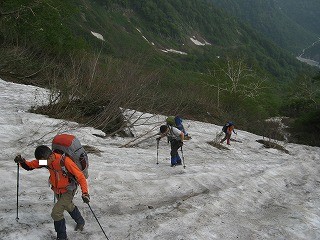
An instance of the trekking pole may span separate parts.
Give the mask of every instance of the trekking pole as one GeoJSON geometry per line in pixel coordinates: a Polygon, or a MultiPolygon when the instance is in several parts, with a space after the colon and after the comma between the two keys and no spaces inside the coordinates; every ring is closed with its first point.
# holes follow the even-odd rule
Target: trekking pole
{"type": "Polygon", "coordinates": [[[99,225],[106,238],[109,240],[109,239],[106,234],[101,225],[96,216],[91,207],[89,203],[87,203],[91,211],[99,225]]]}
{"type": "Polygon", "coordinates": [[[183,162],[183,167],[186,168],[184,158],[182,147],[181,145],[182,160],[183,162]]]}
{"type": "Polygon", "coordinates": [[[159,142],[161,141],[157,139],[157,163],[155,164],[159,164],[158,160],[159,152],[159,142]]]}
{"type": "Polygon", "coordinates": [[[17,195],[16,210],[16,220],[18,223],[19,218],[18,216],[19,200],[19,163],[17,163],[17,195]]]}

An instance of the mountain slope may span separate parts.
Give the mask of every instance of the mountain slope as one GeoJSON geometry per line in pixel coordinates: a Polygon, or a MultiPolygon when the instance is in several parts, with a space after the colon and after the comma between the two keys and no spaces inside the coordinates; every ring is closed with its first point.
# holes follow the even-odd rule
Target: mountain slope
{"type": "Polygon", "coordinates": [[[36,1],[32,4],[24,0],[20,0],[15,2],[7,1],[2,2],[3,12],[18,10],[20,15],[17,21],[15,14],[4,15],[1,19],[1,32],[2,38],[7,43],[17,38],[21,41],[27,41],[32,48],[41,48],[47,51],[63,54],[86,49],[92,47],[96,49],[101,47],[101,41],[93,36],[91,32],[101,33],[104,38],[102,51],[117,57],[125,58],[129,56],[134,56],[140,51],[142,56],[151,54],[151,59],[156,58],[175,63],[179,67],[183,68],[186,63],[188,69],[207,69],[205,63],[214,60],[216,56],[237,55],[249,56],[261,64],[261,68],[274,74],[285,77],[280,68],[290,68],[290,65],[299,65],[290,56],[255,33],[249,28],[230,16],[226,16],[211,4],[204,0],[191,1],[187,0],[175,1],[171,0],[161,1],[97,1],[102,5],[98,5],[93,1],[84,0],[80,3],[76,1],[67,3],[63,1],[52,1],[48,0],[36,1]],[[160,50],[173,49],[189,54],[184,56],[173,54],[163,54],[160,50]],[[196,45],[190,38],[194,38],[206,46],[196,45]],[[289,63],[282,67],[284,58],[289,63]],[[19,7],[24,2],[23,8],[19,7]]]}
{"type": "Polygon", "coordinates": [[[292,19],[300,25],[311,32],[319,36],[320,34],[320,22],[319,18],[320,12],[320,2],[315,0],[305,1],[293,0],[289,2],[284,0],[278,0],[277,3],[283,12],[292,19]]]}
{"type": "Polygon", "coordinates": [[[257,30],[265,35],[285,49],[289,50],[297,55],[300,52],[306,47],[312,44],[320,35],[320,25],[319,18],[320,10],[319,1],[309,1],[305,2],[299,1],[284,1],[280,0],[264,1],[248,0],[250,1],[240,1],[230,0],[224,1],[212,0],[216,6],[218,6],[224,9],[229,13],[246,21],[257,30]]]}
{"type": "Polygon", "coordinates": [[[103,0],[96,1],[90,0],[74,1],[52,0],[6,0],[1,2],[0,35],[0,75],[24,83],[51,87],[60,94],[59,100],[64,100],[58,108],[51,101],[50,109],[41,113],[57,117],[62,115],[61,112],[72,115],[65,118],[74,120],[74,114],[84,123],[91,122],[83,115],[95,113],[102,114],[95,118],[102,119],[102,129],[106,131],[104,116],[108,120],[119,113],[119,107],[166,114],[184,114],[191,118],[220,123],[228,119],[234,119],[245,128],[259,129],[262,120],[278,113],[279,107],[286,99],[283,94],[287,83],[291,82],[299,73],[312,74],[313,70],[295,59],[290,53],[280,48],[247,25],[219,9],[208,0],[145,0],[141,1],[103,0]],[[236,71],[240,65],[241,74],[230,76],[230,71],[236,71]],[[70,103],[70,97],[74,102],[70,103]],[[80,105],[78,110],[76,103],[80,105]]]}

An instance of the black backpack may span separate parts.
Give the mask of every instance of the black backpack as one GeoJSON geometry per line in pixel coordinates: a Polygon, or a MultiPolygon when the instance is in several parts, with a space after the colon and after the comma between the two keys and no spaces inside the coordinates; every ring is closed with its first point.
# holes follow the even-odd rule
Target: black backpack
{"type": "Polygon", "coordinates": [[[227,122],[224,126],[223,125],[222,132],[226,133],[227,131],[227,129],[228,127],[233,125],[233,123],[232,122],[227,122]]]}

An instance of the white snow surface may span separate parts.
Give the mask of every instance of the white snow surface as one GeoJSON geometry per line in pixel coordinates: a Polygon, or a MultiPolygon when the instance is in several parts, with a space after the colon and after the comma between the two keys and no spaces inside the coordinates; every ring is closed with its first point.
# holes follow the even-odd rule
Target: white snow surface
{"type": "MultiPolygon", "coordinates": [[[[2,183],[0,187],[0,240],[20,240],[55,239],[53,221],[50,216],[53,205],[53,194],[48,185],[48,172],[45,168],[28,171],[20,168],[19,183],[19,220],[16,222],[17,174],[17,166],[13,160],[16,154],[20,154],[27,159],[32,159],[35,147],[41,144],[49,145],[54,135],[63,132],[75,134],[82,143],[100,149],[101,155],[90,154],[89,187],[91,198],[90,204],[110,240],[134,239],[145,240],[167,240],[250,239],[307,239],[320,239],[320,176],[319,172],[320,148],[294,144],[283,144],[290,154],[274,149],[266,149],[255,140],[263,138],[245,131],[238,130],[237,140],[242,142],[231,142],[228,150],[220,150],[208,144],[221,129],[221,126],[196,121],[184,120],[184,126],[193,138],[183,145],[184,160],[186,167],[180,166],[172,168],[169,161],[170,147],[164,138],[160,142],[158,164],[155,136],[133,147],[127,148],[121,146],[133,140],[133,138],[112,137],[102,138],[93,134],[104,135],[101,131],[88,127],[82,127],[76,123],[54,119],[28,112],[31,106],[45,103],[48,93],[46,89],[7,82],[0,79],[0,146],[1,150],[0,165],[0,176],[2,183]]],[[[65,213],[68,237],[72,240],[106,239],[88,206],[82,202],[80,190],[73,199],[86,220],[85,230],[81,232],[74,232],[75,222],[65,213]]],[[[157,126],[150,135],[157,133],[159,125],[164,122],[165,116],[144,115],[152,117],[148,119],[149,125],[136,126],[133,130],[136,136],[142,135],[153,127],[157,126]]]]}

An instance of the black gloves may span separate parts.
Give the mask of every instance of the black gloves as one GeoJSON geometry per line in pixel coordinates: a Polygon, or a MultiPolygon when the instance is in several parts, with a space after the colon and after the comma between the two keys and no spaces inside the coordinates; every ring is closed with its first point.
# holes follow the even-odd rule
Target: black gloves
{"type": "Polygon", "coordinates": [[[160,141],[161,137],[159,137],[155,139],[158,141],[160,141]]]}
{"type": "Polygon", "coordinates": [[[88,193],[83,193],[82,196],[83,202],[88,204],[90,201],[90,197],[88,193]]]}
{"type": "Polygon", "coordinates": [[[18,164],[18,163],[22,163],[25,162],[25,159],[20,156],[22,155],[17,155],[14,160],[14,162],[18,164]]]}

